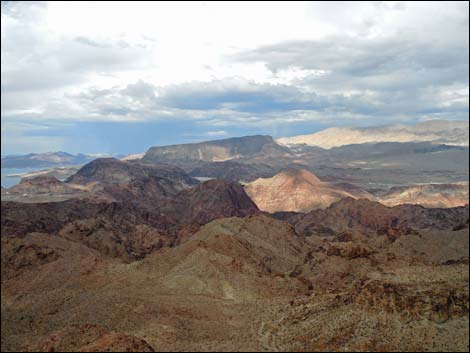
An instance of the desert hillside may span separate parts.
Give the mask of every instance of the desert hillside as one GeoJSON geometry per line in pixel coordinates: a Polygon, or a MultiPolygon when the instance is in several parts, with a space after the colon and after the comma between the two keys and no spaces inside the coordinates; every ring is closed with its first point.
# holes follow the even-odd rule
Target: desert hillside
{"type": "Polygon", "coordinates": [[[261,210],[268,212],[293,211],[300,212],[307,212],[314,209],[325,208],[334,202],[346,197],[359,198],[367,198],[374,199],[373,195],[361,189],[341,187],[327,182],[323,182],[313,174],[305,170],[290,169],[275,175],[274,177],[264,179],[260,178],[246,185],[245,189],[247,193],[254,201],[261,210]]]}

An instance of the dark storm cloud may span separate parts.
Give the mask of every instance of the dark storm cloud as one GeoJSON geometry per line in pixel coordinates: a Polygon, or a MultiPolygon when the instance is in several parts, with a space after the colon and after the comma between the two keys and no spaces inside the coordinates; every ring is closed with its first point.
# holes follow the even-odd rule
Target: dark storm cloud
{"type": "Polygon", "coordinates": [[[300,109],[313,109],[317,106],[322,104],[315,94],[308,96],[301,93],[295,86],[280,85],[258,84],[254,82],[241,79],[227,79],[225,80],[216,80],[208,82],[195,82],[184,84],[168,86],[161,90],[158,100],[162,105],[174,108],[193,110],[232,109],[244,112],[255,112],[284,111],[300,109]]]}
{"type": "Polygon", "coordinates": [[[437,41],[425,41],[395,38],[359,39],[355,38],[331,38],[330,40],[314,41],[290,41],[262,47],[237,54],[234,59],[243,62],[262,62],[274,73],[293,68],[321,71],[323,75],[311,75],[297,81],[298,86],[307,87],[318,95],[325,97],[324,102],[330,102],[335,109],[342,107],[351,111],[380,116],[407,115],[412,119],[439,112],[457,118],[468,116],[468,100],[461,95],[468,96],[469,68],[469,54],[468,41],[453,39],[437,41]],[[338,95],[349,96],[347,92],[354,92],[354,99],[338,99],[338,95]]]}
{"type": "Polygon", "coordinates": [[[79,105],[97,114],[137,116],[143,119],[158,119],[173,116],[204,121],[209,125],[225,125],[244,123],[266,123],[273,120],[280,121],[288,121],[294,118],[298,119],[304,113],[314,113],[329,117],[340,119],[342,115],[354,113],[361,115],[368,114],[378,114],[381,107],[359,95],[346,96],[341,94],[333,94],[326,96],[318,95],[312,92],[305,92],[293,86],[285,85],[258,84],[254,82],[238,78],[229,80],[205,82],[198,82],[162,87],[156,87],[143,81],[139,81],[122,89],[118,88],[103,90],[92,89],[85,93],[69,98],[77,100],[79,105]]]}

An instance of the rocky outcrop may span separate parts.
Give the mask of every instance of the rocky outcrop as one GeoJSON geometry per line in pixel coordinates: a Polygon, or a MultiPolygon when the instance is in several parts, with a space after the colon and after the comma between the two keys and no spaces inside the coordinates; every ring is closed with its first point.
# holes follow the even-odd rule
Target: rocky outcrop
{"type": "Polygon", "coordinates": [[[337,256],[344,257],[349,259],[364,258],[369,258],[378,251],[364,244],[349,242],[341,242],[337,243],[332,243],[327,250],[327,256],[337,256]]]}
{"type": "Polygon", "coordinates": [[[102,217],[98,218],[94,218],[79,220],[68,223],[62,228],[58,234],[62,238],[85,245],[90,248],[98,251],[106,256],[122,259],[127,262],[138,260],[143,258],[149,254],[160,249],[165,246],[169,246],[173,244],[175,240],[171,233],[159,230],[145,224],[137,224],[127,223],[115,224],[108,219],[102,217]]]}
{"type": "Polygon", "coordinates": [[[450,268],[433,269],[417,266],[407,271],[388,269],[387,274],[374,273],[369,277],[365,277],[349,290],[319,294],[309,298],[291,299],[289,307],[273,307],[264,314],[262,335],[265,349],[276,349],[282,351],[346,351],[414,351],[428,347],[440,351],[452,349],[456,351],[465,351],[468,344],[468,335],[465,331],[468,327],[468,288],[465,288],[465,276],[463,266],[454,266],[450,268]],[[439,282],[432,277],[441,272],[447,278],[439,276],[439,282]],[[416,276],[420,277],[418,282],[416,276]]]}

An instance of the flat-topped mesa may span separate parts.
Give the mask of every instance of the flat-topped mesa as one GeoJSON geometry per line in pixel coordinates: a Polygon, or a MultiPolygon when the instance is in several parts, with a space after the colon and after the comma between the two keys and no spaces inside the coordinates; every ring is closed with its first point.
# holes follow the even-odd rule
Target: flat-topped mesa
{"type": "Polygon", "coordinates": [[[158,147],[151,147],[145,154],[142,160],[151,162],[173,160],[221,161],[242,158],[252,157],[263,154],[267,154],[273,157],[277,156],[290,154],[290,150],[287,148],[278,144],[271,136],[257,135],[253,136],[237,137],[227,139],[208,141],[197,143],[184,144],[158,147]]]}

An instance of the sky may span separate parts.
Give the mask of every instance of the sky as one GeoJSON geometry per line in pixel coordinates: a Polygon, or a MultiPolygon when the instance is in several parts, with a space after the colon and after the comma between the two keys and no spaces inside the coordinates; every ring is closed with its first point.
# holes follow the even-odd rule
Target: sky
{"type": "Polygon", "coordinates": [[[311,133],[333,126],[362,126],[417,122],[432,119],[469,120],[469,2],[252,2],[247,3],[215,2],[45,2],[1,1],[1,155],[62,150],[73,153],[93,153],[124,154],[145,152],[150,146],[192,142],[246,135],[265,134],[280,137],[311,133]]]}

